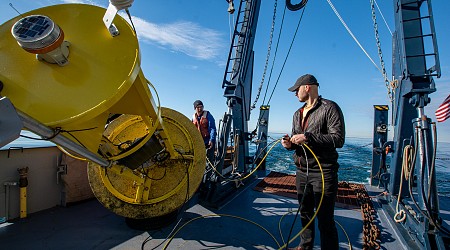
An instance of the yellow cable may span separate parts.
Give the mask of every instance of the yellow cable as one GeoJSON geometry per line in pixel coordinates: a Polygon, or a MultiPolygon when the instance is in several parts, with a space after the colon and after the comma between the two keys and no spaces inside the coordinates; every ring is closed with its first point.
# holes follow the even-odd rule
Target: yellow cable
{"type": "Polygon", "coordinates": [[[147,83],[154,91],[155,92],[158,103],[157,119],[156,119],[157,121],[154,127],[156,128],[159,124],[159,119],[161,119],[161,108],[160,99],[157,91],[153,84],[149,81],[147,79],[147,83]]]}
{"type": "MultiPolygon", "coordinates": [[[[282,234],[281,235],[284,245],[280,247],[280,245],[273,235],[266,229],[257,223],[247,219],[240,217],[232,215],[222,214],[214,214],[210,215],[206,215],[197,217],[190,220],[184,224],[170,237],[168,241],[162,249],[167,249],[168,246],[178,232],[185,226],[196,220],[204,218],[225,216],[243,220],[250,223],[254,224],[264,230],[268,234],[269,234],[276,243],[280,249],[284,249],[288,245],[284,241],[282,234]]],[[[315,213],[311,219],[305,227],[296,235],[288,242],[291,243],[298,237],[302,234],[305,229],[312,223],[317,215],[322,203],[324,195],[324,177],[323,170],[319,161],[317,157],[311,149],[306,144],[302,144],[312,153],[318,164],[319,168],[321,172],[322,182],[322,191],[321,198],[315,213]]],[[[279,138],[272,146],[257,166],[251,173],[240,180],[247,178],[256,170],[268,155],[275,145],[281,141],[279,138]]],[[[347,238],[349,245],[349,249],[353,249],[349,238],[346,232],[342,226],[336,221],[335,221],[342,229],[347,238]]],[[[280,224],[284,216],[293,212],[288,212],[282,216],[279,222],[279,229],[281,234],[280,224]]],[[[219,175],[223,177],[214,167],[212,167],[219,175]]],[[[209,160],[207,161],[213,166],[209,160]]]]}
{"type": "Polygon", "coordinates": [[[352,250],[352,245],[348,235],[344,229],[342,225],[335,220],[335,224],[336,222],[340,227],[344,233],[348,241],[349,247],[350,250],[352,250]]]}
{"type": "MultiPolygon", "coordinates": [[[[316,160],[320,169],[321,173],[322,181],[322,192],[319,204],[318,205],[316,211],[311,219],[307,224],[305,227],[303,227],[301,231],[296,235],[286,244],[279,248],[279,250],[285,249],[287,246],[287,244],[289,244],[293,242],[296,238],[300,236],[303,232],[314,220],[317,215],[322,203],[324,195],[324,188],[325,190],[324,183],[324,177],[323,170],[319,161],[317,158],[317,157],[311,149],[310,147],[305,144],[302,144],[302,146],[305,146],[312,154],[316,160]]],[[[299,208],[297,209],[300,209],[300,205],[299,203],[299,208]]]]}
{"type": "Polygon", "coordinates": [[[166,249],[177,233],[185,226],[196,220],[205,218],[214,217],[229,217],[239,219],[244,221],[249,222],[259,227],[265,231],[266,233],[270,235],[277,245],[277,246],[281,246],[280,245],[274,236],[266,229],[264,227],[253,221],[237,216],[225,214],[208,214],[210,215],[205,215],[196,217],[190,220],[184,224],[178,229],[175,231],[173,235],[169,238],[168,242],[164,245],[163,250],[166,249]]]}
{"type": "MultiPolygon", "coordinates": [[[[163,248],[164,249],[166,249],[169,244],[175,236],[183,227],[192,222],[198,219],[213,217],[223,216],[235,218],[243,220],[251,223],[254,224],[262,229],[268,234],[270,235],[277,245],[279,247],[281,246],[280,245],[274,236],[266,229],[260,225],[255,222],[252,221],[244,218],[232,215],[222,214],[218,214],[216,215],[206,215],[197,217],[192,219],[184,224],[170,237],[168,242],[167,242],[163,248]]],[[[209,160],[210,159],[206,158],[208,162],[216,173],[227,180],[232,180],[234,181],[239,180],[243,180],[247,178],[253,174],[259,167],[268,155],[273,149],[275,145],[281,141],[281,139],[278,139],[269,149],[261,161],[256,167],[253,171],[252,171],[246,176],[242,178],[238,179],[228,179],[221,175],[214,166],[209,160]]]]}
{"type": "Polygon", "coordinates": [[[213,165],[207,157],[206,159],[207,161],[214,171],[220,176],[226,180],[233,181],[241,181],[251,176],[260,166],[264,161],[269,154],[273,149],[275,145],[279,143],[281,140],[282,139],[278,139],[273,144],[257,166],[247,175],[241,178],[236,179],[232,179],[224,177],[215,167],[214,164],[213,165]]]}
{"type": "Polygon", "coordinates": [[[85,158],[79,157],[74,155],[70,153],[65,149],[62,147],[58,145],[56,145],[58,149],[59,149],[65,154],[75,159],[81,160],[84,161],[89,161],[85,158]]]}
{"type": "Polygon", "coordinates": [[[286,244],[286,241],[285,243],[281,228],[281,222],[285,216],[292,213],[292,211],[288,211],[287,213],[283,214],[279,221],[278,226],[279,231],[282,241],[283,244],[286,244]]]}
{"type": "Polygon", "coordinates": [[[260,166],[264,161],[268,155],[274,147],[276,145],[282,140],[280,139],[278,139],[269,149],[269,150],[265,155],[258,165],[256,166],[254,170],[253,170],[246,176],[240,179],[241,180],[243,180],[247,178],[253,174],[260,166]]]}

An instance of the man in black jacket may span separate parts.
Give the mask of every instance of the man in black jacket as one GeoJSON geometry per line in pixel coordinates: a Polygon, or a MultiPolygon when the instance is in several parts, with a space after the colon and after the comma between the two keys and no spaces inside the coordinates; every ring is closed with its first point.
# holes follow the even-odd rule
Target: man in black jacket
{"type": "MultiPolygon", "coordinates": [[[[322,98],[318,93],[319,84],[313,75],[307,74],[300,77],[288,91],[294,92],[299,101],[306,103],[295,112],[293,117],[292,134],[283,136],[282,145],[289,150],[295,150],[294,161],[297,167],[296,176],[296,183],[302,224],[304,228],[315,214],[314,209],[318,207],[323,192],[324,196],[317,215],[321,242],[321,249],[339,249],[339,243],[337,231],[334,219],[334,208],[338,186],[338,154],[335,148],[341,148],[345,141],[345,129],[343,113],[340,108],[335,102],[322,98]],[[322,174],[319,167],[319,163],[323,171],[324,189],[322,185],[322,174]],[[302,146],[303,144],[307,145],[311,150],[302,146]]],[[[314,222],[302,232],[300,245],[296,249],[313,249],[314,243],[314,222]]]]}

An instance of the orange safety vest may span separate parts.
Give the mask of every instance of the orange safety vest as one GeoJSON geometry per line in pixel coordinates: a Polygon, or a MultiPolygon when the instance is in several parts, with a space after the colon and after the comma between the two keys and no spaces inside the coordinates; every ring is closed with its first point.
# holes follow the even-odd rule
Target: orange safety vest
{"type": "Polygon", "coordinates": [[[201,134],[204,139],[210,137],[209,130],[209,123],[207,117],[207,115],[208,111],[203,111],[203,113],[199,122],[197,113],[194,113],[193,118],[193,122],[196,127],[197,127],[201,134]]]}

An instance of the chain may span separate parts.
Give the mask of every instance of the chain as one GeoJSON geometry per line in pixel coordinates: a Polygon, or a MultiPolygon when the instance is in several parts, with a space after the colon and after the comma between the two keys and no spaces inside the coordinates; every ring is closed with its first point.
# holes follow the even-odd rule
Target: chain
{"type": "Polygon", "coordinates": [[[380,58],[381,69],[384,81],[387,89],[387,93],[388,97],[391,102],[391,107],[394,100],[395,88],[394,84],[391,85],[386,72],[385,65],[382,52],[380,39],[379,38],[378,27],[375,10],[374,0],[370,0],[372,13],[372,18],[374,25],[374,30],[378,52],[379,60],[380,58]],[[392,87],[392,92],[391,90],[392,87]]]}
{"type": "Polygon", "coordinates": [[[380,245],[380,239],[381,233],[380,229],[376,226],[376,217],[377,215],[370,198],[363,184],[357,184],[345,182],[339,182],[338,185],[342,188],[348,188],[352,189],[355,193],[356,198],[361,208],[361,212],[363,221],[363,249],[377,250],[381,248],[380,245]]]}
{"type": "Polygon", "coordinates": [[[256,103],[257,103],[263,86],[264,80],[265,82],[265,77],[268,66],[271,50],[273,36],[275,24],[276,17],[277,1],[278,0],[275,0],[274,8],[274,12],[273,17],[271,29],[269,42],[268,49],[263,73],[259,88],[255,99],[253,105],[252,103],[251,110],[252,110],[256,107],[256,103]]]}

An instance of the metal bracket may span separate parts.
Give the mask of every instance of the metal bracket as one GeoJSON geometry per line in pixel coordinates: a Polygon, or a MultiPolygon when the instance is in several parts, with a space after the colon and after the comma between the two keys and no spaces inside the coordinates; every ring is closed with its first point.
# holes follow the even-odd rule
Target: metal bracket
{"type": "Polygon", "coordinates": [[[6,97],[2,97],[0,100],[0,147],[2,147],[18,138],[20,135],[21,129],[23,128],[23,124],[13,105],[10,100],[6,97]]]}
{"type": "Polygon", "coordinates": [[[60,180],[62,175],[66,175],[68,173],[67,170],[68,168],[66,164],[62,164],[64,165],[60,165],[57,167],[56,178],[56,183],[59,184],[60,184],[60,180]]]}
{"type": "Polygon", "coordinates": [[[23,147],[9,147],[8,149],[7,158],[11,158],[10,157],[11,150],[19,150],[20,148],[22,154],[23,152],[23,147]]]}

